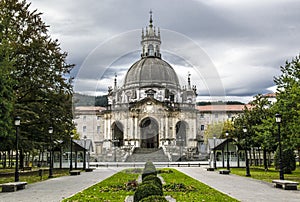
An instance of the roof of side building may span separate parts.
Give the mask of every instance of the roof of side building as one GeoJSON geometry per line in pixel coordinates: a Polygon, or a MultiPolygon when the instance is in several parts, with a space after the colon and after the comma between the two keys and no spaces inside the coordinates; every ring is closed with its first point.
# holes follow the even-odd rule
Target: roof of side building
{"type": "Polygon", "coordinates": [[[210,105],[200,106],[196,106],[196,109],[200,111],[200,112],[204,112],[219,111],[225,111],[238,112],[242,112],[247,107],[248,109],[251,108],[251,105],[246,104],[248,105],[210,105]]]}

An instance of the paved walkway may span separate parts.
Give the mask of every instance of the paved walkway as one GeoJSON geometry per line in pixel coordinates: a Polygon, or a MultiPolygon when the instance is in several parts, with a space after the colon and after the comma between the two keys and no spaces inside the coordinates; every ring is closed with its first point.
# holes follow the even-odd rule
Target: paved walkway
{"type": "Polygon", "coordinates": [[[194,167],[180,167],[176,169],[204,183],[215,189],[232,197],[240,201],[247,202],[300,202],[300,190],[285,190],[274,188],[272,184],[264,182],[250,178],[242,177],[233,174],[227,175],[222,175],[215,171],[208,171],[203,167],[198,168],[194,167]]]}
{"type": "MultiPolygon", "coordinates": [[[[274,188],[271,183],[263,182],[249,178],[237,176],[232,174],[228,175],[221,175],[217,172],[208,171],[203,167],[175,167],[180,171],[234,198],[243,202],[296,202],[300,202],[300,190],[295,191],[278,189],[274,188]]],[[[52,179],[28,185],[26,189],[15,192],[5,193],[0,192],[0,202],[58,202],[65,198],[67,198],[86,188],[91,186],[124,169],[124,167],[110,167],[106,168],[98,168],[92,172],[83,172],[78,176],[66,176],[52,179]]]]}
{"type": "Polygon", "coordinates": [[[103,180],[117,172],[125,168],[110,167],[112,168],[99,168],[91,172],[82,172],[81,175],[73,176],[67,176],[55,178],[40,182],[27,185],[26,189],[15,192],[4,193],[0,192],[0,201],[3,202],[59,202],[65,198],[67,198],[103,180]]]}

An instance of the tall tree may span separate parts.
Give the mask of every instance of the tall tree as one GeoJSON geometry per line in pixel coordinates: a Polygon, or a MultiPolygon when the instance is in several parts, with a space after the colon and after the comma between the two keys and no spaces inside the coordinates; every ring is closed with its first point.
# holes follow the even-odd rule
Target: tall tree
{"type": "Polygon", "coordinates": [[[31,11],[29,9],[30,5],[24,0],[5,0],[0,2],[0,23],[2,26],[2,35],[7,41],[11,50],[10,59],[14,59],[13,69],[10,76],[13,80],[12,86],[15,97],[14,111],[13,116],[17,115],[21,117],[21,146],[24,150],[40,146],[40,142],[49,142],[48,127],[53,125],[54,131],[54,139],[67,139],[68,133],[73,128],[72,123],[72,106],[71,99],[73,91],[72,88],[71,79],[67,77],[74,65],[66,64],[66,53],[61,51],[60,46],[57,40],[52,40],[48,33],[48,27],[41,19],[41,14],[37,10],[31,11]]]}
{"type": "Polygon", "coordinates": [[[272,105],[265,97],[259,94],[259,95],[255,96],[254,100],[251,102],[249,107],[245,109],[243,114],[242,114],[234,120],[235,134],[241,146],[245,148],[245,144],[247,140],[248,147],[261,147],[264,152],[264,165],[267,170],[266,152],[270,152],[275,151],[274,144],[275,141],[273,133],[274,128],[272,120],[270,121],[271,114],[271,109],[272,105]],[[243,129],[244,125],[247,129],[247,133],[244,135],[243,129]]]}
{"type": "MultiPolygon", "coordinates": [[[[2,32],[0,32],[0,151],[8,150],[10,145],[11,147],[12,145],[13,139],[11,136],[12,132],[11,123],[12,123],[11,116],[13,109],[14,95],[12,87],[12,79],[10,73],[12,71],[13,63],[14,62],[9,59],[9,46],[7,43],[6,39],[2,37],[2,32]]],[[[0,23],[0,30],[2,30],[2,27],[0,23]]]]}
{"type": "Polygon", "coordinates": [[[283,148],[289,148],[298,150],[298,156],[300,153],[300,89],[300,55],[296,57],[290,62],[286,61],[285,65],[281,67],[281,75],[274,78],[274,82],[276,83],[277,87],[277,101],[274,106],[274,110],[282,115],[281,133],[283,142],[283,148]]]}
{"type": "Polygon", "coordinates": [[[227,130],[231,136],[234,130],[233,123],[231,121],[227,120],[228,121],[220,122],[215,122],[211,124],[209,124],[207,128],[204,132],[204,142],[207,143],[208,139],[211,138],[215,137],[218,138],[226,138],[225,134],[227,130]]]}

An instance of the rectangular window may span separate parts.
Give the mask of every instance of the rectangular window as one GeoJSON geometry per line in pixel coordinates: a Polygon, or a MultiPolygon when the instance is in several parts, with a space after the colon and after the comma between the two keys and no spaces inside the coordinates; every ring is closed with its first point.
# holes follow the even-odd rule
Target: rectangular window
{"type": "Polygon", "coordinates": [[[87,127],[85,126],[83,126],[83,133],[86,133],[87,127]]]}
{"type": "Polygon", "coordinates": [[[83,116],[83,120],[85,123],[86,119],[86,116],[83,116]]]}
{"type": "Polygon", "coordinates": [[[205,126],[203,125],[201,125],[201,128],[200,128],[202,132],[205,128],[205,126]]]}
{"type": "Polygon", "coordinates": [[[97,134],[100,134],[100,126],[97,126],[97,134]]]}
{"type": "Polygon", "coordinates": [[[100,120],[100,116],[97,116],[97,120],[100,120]]]}

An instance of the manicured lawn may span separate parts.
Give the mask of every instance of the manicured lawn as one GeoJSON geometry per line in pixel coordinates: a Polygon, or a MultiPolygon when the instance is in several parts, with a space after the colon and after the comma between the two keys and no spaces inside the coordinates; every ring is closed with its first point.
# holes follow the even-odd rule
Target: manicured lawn
{"type": "MultiPolygon", "coordinates": [[[[167,183],[163,187],[164,191],[164,195],[170,195],[178,201],[176,202],[188,202],[192,201],[196,202],[201,201],[236,201],[236,200],[211,188],[188,176],[174,169],[162,169],[162,173],[161,175],[167,183]]],[[[136,179],[140,173],[132,172],[130,170],[126,170],[116,174],[105,180],[77,194],[70,198],[64,200],[64,202],[71,202],[69,201],[78,202],[90,201],[115,202],[121,202],[125,200],[126,196],[134,194],[134,190],[131,189],[125,185],[128,181],[136,179]]]]}
{"type": "MultiPolygon", "coordinates": [[[[269,168],[268,172],[267,170],[266,172],[263,167],[251,167],[250,172],[252,178],[268,182],[272,183],[271,182],[275,179],[279,179],[279,172],[273,168],[269,168]]],[[[284,174],[284,179],[287,180],[295,181],[300,183],[300,168],[298,165],[296,169],[296,170],[291,173],[293,174],[284,174]]],[[[245,176],[246,173],[245,168],[231,168],[231,173],[234,174],[242,176],[245,176]]],[[[298,185],[298,189],[300,189],[300,185],[298,185]]]]}
{"type": "Polygon", "coordinates": [[[163,171],[171,171],[171,172],[162,173],[161,175],[165,181],[166,183],[164,186],[164,195],[169,195],[176,199],[177,202],[183,202],[192,201],[196,202],[201,201],[238,201],[198,181],[174,169],[162,169],[163,171]]]}
{"type": "Polygon", "coordinates": [[[63,200],[65,202],[71,202],[69,201],[78,202],[92,201],[111,202],[120,201],[120,202],[125,200],[126,196],[134,194],[134,190],[129,187],[126,186],[126,182],[134,180],[137,179],[139,174],[142,172],[142,169],[127,169],[114,175],[95,185],[77,194],[70,198],[63,200]]]}
{"type": "MultiPolygon", "coordinates": [[[[38,181],[47,180],[48,178],[49,172],[47,171],[44,172],[42,178],[37,174],[39,173],[28,173],[25,175],[24,176],[20,170],[19,182],[20,181],[25,181],[29,183],[40,182],[38,181]]],[[[53,177],[59,177],[67,175],[69,175],[69,170],[67,169],[61,169],[63,170],[58,169],[54,169],[53,172],[53,177]]],[[[14,176],[9,176],[11,177],[0,177],[0,184],[9,182],[13,182],[14,180],[14,176]]],[[[7,169],[6,172],[10,172],[12,173],[16,170],[12,169],[7,169]]]]}

